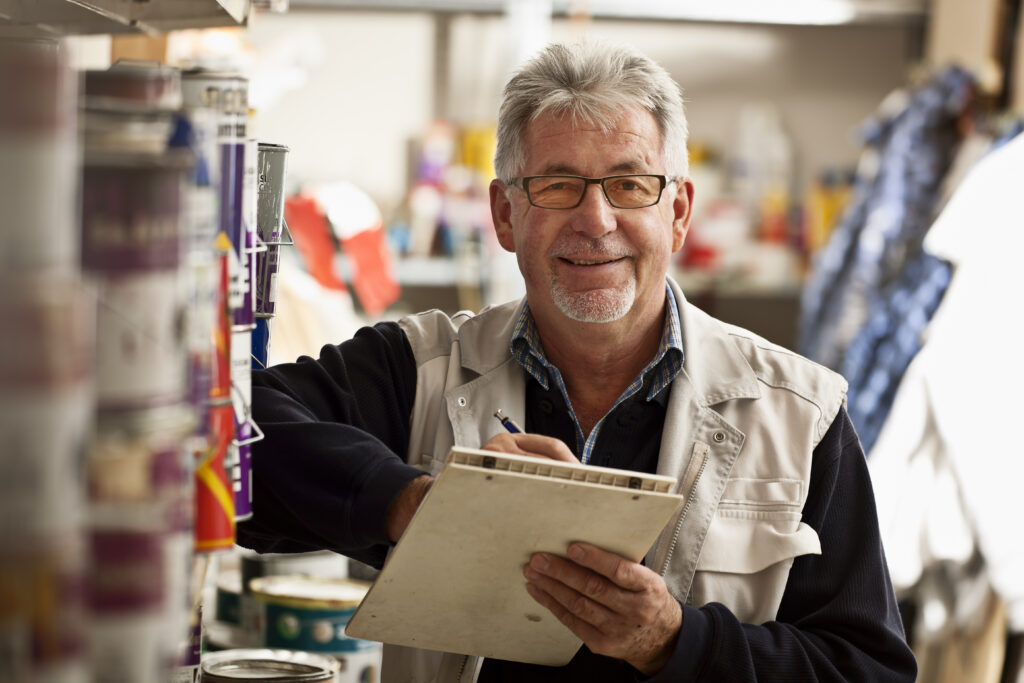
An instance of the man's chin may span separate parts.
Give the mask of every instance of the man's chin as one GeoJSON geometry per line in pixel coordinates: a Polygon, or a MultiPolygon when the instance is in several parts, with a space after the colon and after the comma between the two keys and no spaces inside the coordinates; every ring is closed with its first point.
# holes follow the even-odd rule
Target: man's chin
{"type": "Polygon", "coordinates": [[[633,287],[627,287],[616,289],[596,290],[580,293],[568,292],[557,286],[553,292],[555,304],[564,315],[577,322],[594,323],[610,323],[622,319],[629,311],[633,303],[633,287]]]}

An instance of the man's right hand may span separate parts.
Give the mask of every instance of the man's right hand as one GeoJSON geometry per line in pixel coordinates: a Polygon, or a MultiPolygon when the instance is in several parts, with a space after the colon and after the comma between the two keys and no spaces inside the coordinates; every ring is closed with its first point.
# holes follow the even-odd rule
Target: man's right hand
{"type": "Polygon", "coordinates": [[[557,438],[531,433],[499,433],[487,441],[482,447],[483,449],[506,453],[536,457],[574,463],[578,463],[579,461],[564,442],[557,438]]]}

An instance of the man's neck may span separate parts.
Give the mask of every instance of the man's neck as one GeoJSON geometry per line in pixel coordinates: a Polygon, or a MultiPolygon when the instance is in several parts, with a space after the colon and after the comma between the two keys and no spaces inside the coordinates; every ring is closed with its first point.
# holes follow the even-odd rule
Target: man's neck
{"type": "Polygon", "coordinates": [[[561,320],[559,330],[545,329],[541,321],[536,321],[547,359],[559,369],[575,413],[585,434],[589,434],[593,427],[611,408],[627,387],[656,355],[664,331],[664,311],[660,317],[649,316],[646,325],[625,319],[611,323],[600,324],[561,320]]]}

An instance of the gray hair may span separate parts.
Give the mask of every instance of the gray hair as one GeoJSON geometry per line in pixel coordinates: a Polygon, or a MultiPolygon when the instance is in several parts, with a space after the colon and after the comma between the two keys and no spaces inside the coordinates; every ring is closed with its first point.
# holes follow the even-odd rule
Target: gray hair
{"type": "Polygon", "coordinates": [[[625,109],[639,106],[653,114],[662,137],[662,157],[669,177],[686,177],[688,173],[687,135],[688,131],[681,89],[664,68],[632,48],[591,41],[572,44],[551,44],[526,63],[505,85],[498,118],[495,170],[499,178],[507,182],[519,174],[525,163],[524,141],[528,124],[544,114],[569,115],[577,123],[587,123],[607,130],[615,116],[625,109]]]}

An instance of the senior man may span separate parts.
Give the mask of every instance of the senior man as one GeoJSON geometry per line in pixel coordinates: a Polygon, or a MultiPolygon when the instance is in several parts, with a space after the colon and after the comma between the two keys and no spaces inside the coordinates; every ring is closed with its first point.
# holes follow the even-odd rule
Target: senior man
{"type": "Polygon", "coordinates": [[[525,299],[450,317],[436,310],[364,328],[349,341],[324,347],[319,356],[253,373],[254,412],[267,437],[254,447],[254,516],[239,526],[239,542],[264,552],[327,548],[378,566],[405,529],[453,444],[674,476],[686,502],[641,564],[579,542],[560,555],[537,552],[523,568],[524,589],[585,642],[567,667],[549,667],[385,646],[383,678],[398,681],[913,681],[917,668],[904,636],[881,546],[872,492],[862,451],[844,408],[845,382],[838,376],[745,330],[714,320],[688,303],[667,269],[687,235],[695,190],[687,170],[687,126],[680,89],[663,68],[632,49],[587,43],[548,46],[507,83],[499,114],[496,178],[489,189],[497,241],[516,255],[526,286],[525,299]],[[491,415],[496,406],[524,419],[525,433],[507,434],[491,415]]]}

